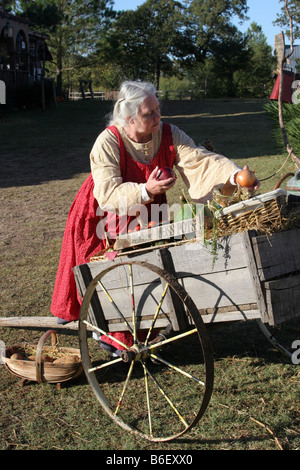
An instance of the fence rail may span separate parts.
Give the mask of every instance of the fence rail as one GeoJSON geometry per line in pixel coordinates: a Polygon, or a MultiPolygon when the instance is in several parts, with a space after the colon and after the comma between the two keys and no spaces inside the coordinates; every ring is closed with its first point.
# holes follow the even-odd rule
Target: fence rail
{"type": "Polygon", "coordinates": [[[21,89],[29,85],[29,77],[28,72],[19,70],[18,71],[14,70],[6,70],[0,69],[0,80],[1,80],[5,83],[7,90],[12,91],[10,90],[14,91],[21,88],[21,89]]]}
{"type": "Polygon", "coordinates": [[[92,92],[88,91],[83,93],[81,92],[77,92],[73,91],[68,93],[69,100],[71,100],[76,101],[84,99],[92,99],[104,101],[109,100],[113,100],[117,98],[118,92],[112,91],[107,92],[103,91],[94,91],[92,92]]]}
{"type": "MultiPolygon", "coordinates": [[[[70,100],[76,101],[84,99],[91,99],[104,101],[109,100],[113,100],[117,99],[118,93],[117,91],[87,91],[81,92],[73,91],[68,94],[69,101],[70,100]]],[[[204,98],[206,95],[206,90],[197,90],[197,94],[191,90],[187,91],[178,90],[174,91],[170,91],[159,91],[158,94],[160,99],[169,100],[191,100],[200,98],[204,98]]]]}

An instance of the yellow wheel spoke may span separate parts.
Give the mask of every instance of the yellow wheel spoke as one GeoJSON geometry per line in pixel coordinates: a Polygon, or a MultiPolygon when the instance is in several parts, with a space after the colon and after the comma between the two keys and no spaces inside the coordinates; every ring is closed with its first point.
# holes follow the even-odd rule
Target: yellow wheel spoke
{"type": "Polygon", "coordinates": [[[143,363],[144,373],[145,386],[146,394],[147,406],[148,414],[149,430],[149,434],[152,438],[153,433],[152,432],[152,423],[151,412],[150,403],[149,388],[147,371],[143,363]]]}
{"type": "Polygon", "coordinates": [[[124,397],[125,392],[129,382],[133,368],[134,362],[133,360],[130,365],[126,379],[120,396],[115,412],[115,414],[116,416],[118,412],[124,397]]]}
{"type": "Polygon", "coordinates": [[[98,332],[117,343],[123,348],[127,350],[128,348],[129,347],[116,338],[111,335],[100,328],[96,326],[85,320],[82,322],[87,325],[90,328],[98,332]]]}
{"type": "Polygon", "coordinates": [[[88,369],[88,372],[94,372],[101,369],[108,367],[122,361],[122,358],[118,358],[111,361],[107,362],[106,362],[98,366],[93,367],[88,369]]]}
{"type": "Polygon", "coordinates": [[[127,320],[119,309],[118,307],[103,284],[99,279],[98,283],[101,287],[104,292],[114,308],[123,320],[124,322],[127,326],[130,332],[133,334],[133,332],[132,328],[128,322],[127,320]]]}
{"type": "Polygon", "coordinates": [[[143,364],[144,368],[146,369],[147,373],[152,380],[155,384],[160,392],[164,397],[169,404],[170,406],[187,429],[188,425],[175,406],[172,402],[171,400],[164,391],[158,382],[150,372],[147,367],[143,364]]]}
{"type": "Polygon", "coordinates": [[[135,305],[133,281],[133,276],[132,265],[129,264],[130,284],[131,298],[132,312],[132,316],[133,332],[134,344],[138,343],[137,342],[136,320],[136,318],[135,305]]]}
{"type": "Polygon", "coordinates": [[[157,348],[169,343],[171,343],[178,340],[188,336],[192,334],[197,333],[197,329],[195,327],[195,329],[185,332],[159,342],[149,346],[148,348],[150,351],[157,348]]]}
{"type": "Polygon", "coordinates": [[[159,303],[155,314],[153,319],[151,327],[150,327],[145,341],[145,345],[147,345],[152,332],[157,318],[163,302],[169,286],[168,282],[165,287],[161,298],[159,303]]]}
{"type": "Polygon", "coordinates": [[[205,386],[205,383],[192,375],[174,365],[162,358],[158,355],[155,354],[151,354],[151,357],[161,362],[169,367],[174,370],[187,377],[200,384],[201,385],[205,386]]]}

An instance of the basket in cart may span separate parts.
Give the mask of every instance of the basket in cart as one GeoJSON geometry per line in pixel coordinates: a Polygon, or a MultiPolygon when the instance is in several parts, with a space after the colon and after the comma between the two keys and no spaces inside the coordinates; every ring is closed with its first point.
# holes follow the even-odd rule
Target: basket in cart
{"type": "Polygon", "coordinates": [[[246,200],[228,206],[215,213],[218,220],[218,235],[230,235],[247,230],[257,230],[261,233],[273,233],[285,229],[287,210],[287,192],[282,189],[278,189],[271,192],[256,196],[246,200]]]}

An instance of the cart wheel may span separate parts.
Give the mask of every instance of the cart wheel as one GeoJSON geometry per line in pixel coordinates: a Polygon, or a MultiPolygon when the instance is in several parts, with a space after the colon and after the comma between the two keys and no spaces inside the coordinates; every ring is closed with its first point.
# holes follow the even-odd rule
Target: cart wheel
{"type": "Polygon", "coordinates": [[[172,440],[182,435],[193,427],[203,415],[209,403],[213,388],[213,355],[204,323],[193,301],[175,278],[166,271],[146,262],[132,261],[113,265],[96,276],[87,289],[80,312],[79,335],[83,366],[88,380],[99,402],[111,418],[124,429],[151,441],[155,442],[172,440]],[[101,347],[94,336],[100,335],[102,341],[109,342],[113,334],[103,330],[91,322],[88,312],[93,294],[99,288],[122,319],[125,339],[114,339],[115,357],[109,357],[108,352],[101,347]],[[173,303],[180,300],[187,322],[187,328],[172,332],[167,299],[171,294],[173,303]],[[122,287],[122,296],[121,301],[110,286],[106,278],[113,272],[122,287]],[[143,276],[141,270],[150,272],[153,280],[141,287],[140,280],[143,276]],[[146,321],[147,327],[140,329],[141,321],[144,327],[146,321]],[[159,325],[164,325],[162,332],[159,325]],[[131,319],[127,320],[129,311],[131,319]],[[134,279],[140,282],[135,284],[134,279]]]}
{"type": "Polygon", "coordinates": [[[275,326],[271,326],[263,323],[260,319],[257,319],[257,323],[259,327],[262,332],[273,346],[282,353],[286,356],[291,359],[294,351],[293,346],[294,342],[300,339],[300,318],[287,321],[275,326]]]}

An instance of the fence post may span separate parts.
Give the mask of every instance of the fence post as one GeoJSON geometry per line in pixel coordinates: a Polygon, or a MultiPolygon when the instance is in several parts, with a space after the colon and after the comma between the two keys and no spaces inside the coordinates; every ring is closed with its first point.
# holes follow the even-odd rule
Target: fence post
{"type": "Polygon", "coordinates": [[[84,84],[83,86],[84,81],[82,80],[80,80],[80,88],[83,100],[84,98],[85,100],[85,95],[84,84]]]}

